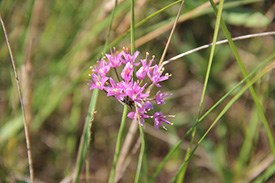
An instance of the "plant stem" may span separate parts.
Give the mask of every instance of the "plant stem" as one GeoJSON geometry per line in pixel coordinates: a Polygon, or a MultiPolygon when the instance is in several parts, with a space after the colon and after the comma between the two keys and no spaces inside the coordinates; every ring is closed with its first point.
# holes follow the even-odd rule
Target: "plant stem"
{"type": "Polygon", "coordinates": [[[119,154],[120,152],[122,140],[123,135],[126,123],[126,121],[128,110],[128,106],[125,104],[124,103],[123,113],[119,130],[116,142],[116,146],[114,155],[112,167],[108,182],[111,183],[113,183],[115,179],[114,180],[115,176],[116,168],[119,154]]]}
{"type": "Polygon", "coordinates": [[[138,165],[135,177],[135,183],[141,182],[140,181],[140,176],[142,164],[145,150],[145,141],[143,128],[140,124],[139,126],[140,135],[141,145],[140,152],[138,161],[138,165]]]}
{"type": "Polygon", "coordinates": [[[91,99],[88,111],[88,114],[85,121],[85,125],[83,129],[83,134],[82,132],[81,140],[78,151],[76,166],[76,169],[74,179],[74,183],[78,183],[79,182],[79,178],[81,171],[83,163],[86,157],[90,142],[91,133],[92,123],[94,119],[95,108],[96,106],[98,95],[98,90],[94,90],[91,99]]]}
{"type": "Polygon", "coordinates": [[[173,34],[179,18],[184,4],[184,0],[182,0],[181,4],[176,17],[176,20],[175,20],[171,31],[169,37],[165,46],[165,48],[163,52],[159,62],[159,66],[161,66],[165,56],[168,49],[169,43],[170,45],[171,39],[173,34]]]}
{"type": "Polygon", "coordinates": [[[34,175],[32,159],[32,155],[30,139],[28,124],[27,125],[25,110],[24,102],[23,101],[21,88],[19,78],[17,74],[16,67],[14,59],[11,48],[6,30],[4,23],[2,19],[2,17],[0,14],[0,19],[6,42],[11,60],[14,73],[14,76],[16,80],[17,89],[21,106],[21,108],[23,116],[23,122],[24,126],[25,136],[27,151],[28,161],[29,167],[29,171],[31,183],[35,182],[34,181],[34,175]]]}
{"type": "MultiPolygon", "coordinates": [[[[212,65],[214,55],[217,39],[220,23],[223,7],[223,0],[220,1],[220,2],[218,11],[217,16],[215,28],[214,32],[212,45],[210,54],[209,59],[208,65],[205,77],[203,90],[202,93],[200,102],[199,107],[198,115],[195,123],[197,123],[201,114],[203,109],[203,105],[206,93],[207,85],[208,87],[208,82],[212,65]]],[[[186,171],[188,163],[187,160],[191,158],[192,154],[191,155],[192,144],[193,144],[196,133],[196,127],[195,127],[192,133],[191,141],[190,145],[187,150],[186,154],[185,159],[176,176],[173,182],[175,182],[179,183],[184,181],[184,178],[186,171]]]]}
{"type": "Polygon", "coordinates": [[[135,50],[135,23],[134,19],[135,21],[134,14],[134,2],[136,1],[132,0],[131,1],[131,29],[130,34],[131,32],[130,36],[131,46],[131,54],[133,54],[135,50]]]}

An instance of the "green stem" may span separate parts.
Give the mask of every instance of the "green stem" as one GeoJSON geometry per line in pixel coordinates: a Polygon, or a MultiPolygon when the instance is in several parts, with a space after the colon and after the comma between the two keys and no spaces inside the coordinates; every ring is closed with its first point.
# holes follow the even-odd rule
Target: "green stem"
{"type": "Polygon", "coordinates": [[[112,27],[112,23],[114,18],[117,5],[117,0],[115,0],[115,5],[112,11],[110,22],[108,30],[106,37],[105,43],[104,47],[103,52],[104,54],[107,50],[109,42],[110,34],[112,27]]]}
{"type": "Polygon", "coordinates": [[[122,140],[123,135],[126,123],[126,120],[128,112],[128,106],[125,104],[124,103],[123,113],[119,130],[116,142],[115,155],[114,153],[113,163],[111,171],[108,182],[111,183],[115,182],[114,181],[116,169],[118,158],[120,152],[122,140]]]}
{"type": "MultiPolygon", "coordinates": [[[[260,118],[266,131],[269,144],[274,155],[275,153],[275,146],[273,138],[272,133],[269,126],[268,121],[265,115],[263,107],[252,85],[249,89],[251,95],[255,104],[260,118]]],[[[228,39],[229,45],[232,51],[241,70],[243,76],[246,77],[248,72],[247,71],[242,61],[236,46],[235,45],[233,41],[230,33],[223,19],[221,19],[221,27],[226,38],[228,39]]],[[[212,1],[214,0],[210,0],[211,5],[216,15],[217,12],[217,9],[215,3],[212,1]]],[[[250,85],[250,80],[247,80],[245,84],[250,85]]]]}
{"type": "Polygon", "coordinates": [[[135,28],[134,13],[134,0],[131,0],[131,33],[130,31],[131,35],[130,33],[131,48],[131,54],[133,54],[135,49],[135,28]]]}
{"type": "Polygon", "coordinates": [[[141,147],[138,161],[138,165],[135,177],[135,183],[136,183],[140,182],[140,176],[142,164],[145,150],[145,141],[143,128],[140,124],[139,126],[140,136],[141,143],[141,147]]]}
{"type": "Polygon", "coordinates": [[[76,165],[76,170],[74,178],[74,183],[78,183],[79,182],[79,178],[84,160],[85,160],[87,152],[90,142],[91,133],[92,123],[94,118],[94,114],[98,96],[98,90],[94,90],[91,99],[88,111],[89,111],[85,121],[85,124],[81,138],[80,146],[79,146],[76,165]]]}
{"type": "Polygon", "coordinates": [[[160,173],[163,168],[168,161],[179,148],[182,143],[183,143],[184,139],[190,135],[193,131],[195,127],[200,124],[203,120],[204,119],[227,98],[231,95],[244,84],[247,80],[252,78],[252,76],[265,66],[275,58],[275,54],[273,54],[260,63],[253,71],[236,85],[232,88],[220,99],[206,112],[202,115],[199,119],[186,133],[182,138],[181,140],[177,142],[164,158],[158,165],[150,181],[151,182],[155,182],[155,181],[157,177],[160,173]]]}
{"type": "Polygon", "coordinates": [[[208,134],[215,125],[219,122],[222,117],[233,105],[249,88],[250,87],[262,77],[267,73],[271,71],[271,70],[275,68],[275,62],[273,62],[266,67],[261,70],[255,77],[250,80],[249,84],[245,85],[227,104],[219,114],[216,119],[215,119],[211,125],[202,136],[199,140],[195,147],[192,150],[188,159],[184,161],[180,168],[181,170],[190,160],[190,159],[198,147],[208,134]]]}
{"type": "MultiPolygon", "coordinates": [[[[210,53],[208,65],[204,82],[204,86],[203,89],[199,106],[198,116],[195,123],[197,123],[201,114],[206,93],[207,85],[208,87],[208,82],[212,66],[214,55],[217,39],[218,34],[220,25],[221,18],[223,7],[223,0],[221,0],[220,3],[220,5],[218,11],[215,27],[213,38],[212,45],[210,53]]],[[[192,154],[189,153],[191,153],[192,145],[193,144],[196,133],[196,127],[195,127],[192,133],[191,142],[187,150],[183,164],[178,171],[172,182],[175,182],[180,183],[184,181],[184,178],[186,171],[188,163],[185,161],[190,158],[192,154]]]]}

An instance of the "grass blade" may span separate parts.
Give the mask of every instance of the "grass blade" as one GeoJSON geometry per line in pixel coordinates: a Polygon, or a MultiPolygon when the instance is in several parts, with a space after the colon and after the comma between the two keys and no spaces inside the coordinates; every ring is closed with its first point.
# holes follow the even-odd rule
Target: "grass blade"
{"type": "MultiPolygon", "coordinates": [[[[221,0],[216,21],[213,39],[212,45],[209,58],[208,65],[204,82],[204,86],[203,89],[199,106],[198,116],[196,121],[198,121],[200,115],[203,108],[203,105],[206,93],[206,89],[207,87],[210,74],[213,61],[214,54],[216,46],[217,38],[220,26],[220,22],[223,8],[223,0],[221,0]]],[[[186,165],[182,166],[181,166],[177,173],[174,177],[172,182],[176,182],[179,183],[184,181],[184,178],[186,170],[188,164],[186,163],[182,163],[186,165]]],[[[189,148],[188,148],[185,156],[185,160],[189,159],[190,153],[196,132],[196,127],[193,129],[191,141],[189,148]]]]}
{"type": "Polygon", "coordinates": [[[137,169],[135,177],[135,181],[133,182],[138,183],[140,182],[140,176],[142,164],[145,151],[145,141],[143,128],[140,124],[139,126],[140,136],[141,142],[140,155],[139,153],[138,164],[137,169]]]}
{"type": "Polygon", "coordinates": [[[6,30],[5,25],[3,21],[1,14],[0,16],[0,20],[1,24],[4,34],[6,42],[11,60],[12,65],[15,79],[16,79],[16,84],[20,102],[22,114],[23,114],[23,123],[24,127],[25,137],[27,152],[28,159],[29,169],[30,178],[31,182],[34,182],[34,175],[32,159],[31,143],[30,142],[29,128],[26,119],[25,110],[25,106],[23,101],[21,88],[19,79],[16,69],[17,71],[11,48],[6,30]]]}
{"type": "Polygon", "coordinates": [[[79,178],[83,164],[83,163],[85,160],[87,152],[90,142],[91,133],[92,123],[94,119],[95,108],[96,106],[98,95],[98,90],[94,90],[91,99],[88,111],[88,114],[85,121],[85,124],[81,138],[80,146],[79,146],[77,158],[75,175],[74,176],[74,183],[78,183],[79,182],[79,178]]]}
{"type": "Polygon", "coordinates": [[[114,155],[112,167],[108,182],[111,183],[113,183],[115,179],[115,175],[117,162],[121,147],[121,144],[124,131],[126,123],[126,121],[128,110],[128,106],[125,104],[124,103],[123,113],[119,130],[116,142],[116,146],[114,155]]]}
{"type": "Polygon", "coordinates": [[[186,137],[188,137],[196,126],[201,123],[204,118],[220,104],[228,97],[234,92],[243,84],[249,79],[256,73],[273,59],[275,58],[275,54],[273,54],[262,62],[247,76],[237,84],[229,91],[217,102],[206,112],[202,115],[199,119],[186,133],[179,142],[172,147],[168,153],[164,158],[158,165],[154,172],[150,182],[155,182],[156,179],[165,165],[170,159],[173,155],[179,148],[180,146],[183,142],[186,137]]]}
{"type": "Polygon", "coordinates": [[[232,106],[251,86],[267,73],[273,69],[275,68],[275,61],[274,61],[260,71],[255,77],[250,80],[249,84],[247,84],[231,99],[224,108],[219,114],[218,117],[217,117],[199,140],[198,142],[191,152],[189,157],[187,160],[186,159],[182,165],[181,164],[180,170],[189,162],[192,156],[198,147],[208,134],[211,130],[219,121],[222,117],[232,106]]]}
{"type": "MultiPolygon", "coordinates": [[[[262,104],[260,102],[259,98],[256,93],[253,87],[250,87],[249,90],[252,97],[256,106],[258,113],[259,116],[261,120],[266,131],[269,144],[274,155],[275,153],[275,146],[271,130],[268,124],[267,118],[266,118],[262,104]]],[[[238,50],[233,41],[230,33],[223,19],[221,19],[221,27],[225,35],[229,42],[230,48],[231,48],[233,53],[240,68],[242,73],[243,77],[246,77],[247,75],[247,71],[240,57],[238,50]]],[[[215,13],[216,14],[217,14],[217,10],[216,6],[213,1],[214,0],[210,0],[211,5],[215,13]]],[[[251,84],[250,83],[250,82],[251,81],[247,80],[247,85],[251,84]]]]}

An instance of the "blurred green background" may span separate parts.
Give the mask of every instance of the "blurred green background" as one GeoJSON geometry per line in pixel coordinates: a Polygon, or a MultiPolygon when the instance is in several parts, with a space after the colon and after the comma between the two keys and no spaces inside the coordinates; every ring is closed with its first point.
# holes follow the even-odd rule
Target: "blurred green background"
{"type": "MultiPolygon", "coordinates": [[[[60,182],[71,175],[75,164],[77,151],[91,95],[88,84],[89,80],[90,67],[101,57],[105,41],[108,40],[109,49],[114,46],[118,49],[129,47],[130,39],[129,33],[130,21],[130,1],[122,0],[118,3],[110,32],[108,32],[111,20],[111,12],[114,6],[114,1],[108,0],[101,1],[89,0],[46,0],[2,0],[0,4],[0,12],[5,24],[14,56],[23,92],[23,99],[26,106],[26,115],[30,128],[35,177],[38,182],[60,182]]],[[[271,153],[263,126],[259,119],[251,96],[247,91],[225,115],[198,148],[187,169],[186,182],[275,182],[275,158],[271,153]]],[[[210,49],[205,49],[174,61],[167,66],[166,71],[172,74],[171,79],[163,84],[163,91],[170,91],[173,95],[162,109],[164,114],[175,114],[174,125],[167,127],[167,131],[153,129],[149,121],[145,127],[146,143],[146,158],[148,162],[148,174],[150,175],[169,150],[186,132],[193,124],[197,116],[199,103],[209,56],[210,49]]],[[[25,182],[28,178],[28,165],[22,117],[16,84],[3,32],[0,33],[0,182],[25,182]]],[[[92,138],[89,154],[91,181],[96,182],[106,182],[112,163],[116,137],[118,130],[123,106],[112,98],[108,98],[103,91],[99,96],[95,119],[92,130],[92,138]]],[[[185,1],[182,15],[169,47],[166,59],[212,41],[215,23],[215,16],[211,7],[206,0],[185,1]]],[[[225,1],[223,16],[233,37],[248,34],[275,30],[274,16],[275,12],[275,5],[273,1],[259,1],[243,0],[241,1],[225,1]]],[[[208,109],[231,88],[243,78],[228,44],[217,46],[208,86],[204,109],[208,109]]],[[[169,31],[179,8],[179,3],[155,15],[136,28],[136,45],[142,57],[148,52],[159,60],[169,35],[169,31]]],[[[275,37],[267,36],[235,42],[246,67],[250,71],[275,51],[275,37]]],[[[260,80],[255,86],[258,96],[261,99],[272,133],[275,129],[275,84],[273,71],[260,80]]],[[[153,13],[175,1],[169,0],[164,1],[154,0],[137,0],[135,6],[135,22],[140,22],[153,13]]],[[[190,138],[187,138],[182,147],[167,164],[159,177],[158,182],[169,182],[176,172],[183,160],[190,138]]],[[[197,137],[201,136],[226,104],[222,104],[215,110],[198,126],[197,137]]],[[[138,154],[133,159],[121,182],[133,182],[138,154]]],[[[225,39],[222,30],[217,39],[225,39]]],[[[127,127],[132,121],[127,120],[127,127]]]]}

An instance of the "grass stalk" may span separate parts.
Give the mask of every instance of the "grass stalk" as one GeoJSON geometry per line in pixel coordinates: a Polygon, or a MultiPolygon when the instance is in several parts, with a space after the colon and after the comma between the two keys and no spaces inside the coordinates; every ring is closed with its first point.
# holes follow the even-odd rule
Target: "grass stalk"
{"type": "Polygon", "coordinates": [[[111,14],[110,25],[109,23],[108,31],[106,35],[104,47],[103,52],[104,53],[107,51],[109,42],[110,33],[112,29],[112,24],[115,14],[116,8],[118,3],[117,0],[115,0],[115,4],[111,14]]]}
{"type": "Polygon", "coordinates": [[[145,151],[145,145],[144,130],[142,126],[140,125],[139,124],[139,129],[140,135],[141,145],[140,152],[138,160],[138,164],[135,176],[135,181],[133,182],[138,183],[140,182],[140,177],[142,164],[145,151]]]}
{"type": "MultiPolygon", "coordinates": [[[[91,135],[92,122],[94,118],[95,109],[98,97],[98,90],[94,90],[91,98],[89,107],[88,111],[89,111],[85,121],[85,125],[83,131],[79,148],[78,153],[77,161],[76,166],[76,170],[75,174],[74,181],[76,183],[79,181],[79,178],[83,164],[84,161],[86,157],[89,147],[91,135]]],[[[116,0],[114,8],[113,8],[110,20],[110,23],[106,37],[105,43],[103,51],[104,54],[106,52],[109,38],[113,20],[115,15],[115,12],[117,4],[117,0],[116,0]]],[[[86,161],[86,167],[90,167],[89,166],[90,161],[86,161]]],[[[90,172],[86,172],[86,175],[89,177],[87,174],[90,172]]]]}
{"type": "Polygon", "coordinates": [[[115,152],[114,155],[113,162],[112,166],[111,171],[108,182],[111,183],[113,183],[115,179],[115,175],[116,169],[118,158],[120,152],[122,140],[123,135],[126,123],[126,120],[128,112],[128,107],[125,103],[124,105],[123,112],[120,126],[116,142],[115,152]]]}
{"type": "Polygon", "coordinates": [[[173,155],[179,148],[185,139],[187,137],[192,133],[194,128],[202,122],[204,118],[210,114],[213,110],[234,92],[243,84],[262,68],[267,64],[273,59],[275,58],[275,54],[272,55],[260,63],[250,74],[243,79],[237,84],[233,87],[220,99],[208,110],[202,115],[199,119],[186,133],[182,138],[182,139],[175,144],[170,150],[168,153],[158,165],[154,172],[150,182],[155,182],[156,179],[165,165],[170,159],[173,155]]]}
{"type": "MultiPolygon", "coordinates": [[[[212,43],[208,44],[206,44],[193,49],[187,51],[173,57],[169,59],[164,61],[163,64],[164,65],[165,65],[173,61],[177,61],[176,60],[188,55],[204,49],[206,49],[212,46],[214,44],[212,43]]],[[[245,35],[232,38],[233,41],[249,39],[254,38],[266,36],[270,36],[275,35],[275,31],[271,31],[267,32],[264,32],[252,34],[245,35]]],[[[215,45],[219,45],[224,44],[230,42],[226,39],[218,41],[217,41],[215,45]]]]}
{"type": "MultiPolygon", "coordinates": [[[[209,59],[206,74],[204,82],[204,85],[200,101],[199,107],[198,116],[195,123],[197,123],[203,109],[203,105],[206,93],[207,85],[208,87],[208,82],[212,66],[215,49],[219,30],[221,17],[223,8],[223,4],[224,2],[225,1],[221,0],[216,21],[214,32],[213,40],[209,59]]],[[[183,162],[184,166],[181,166],[175,177],[174,177],[172,182],[175,182],[180,183],[184,181],[184,178],[186,171],[188,163],[184,163],[183,162]]],[[[190,146],[188,148],[186,153],[184,162],[187,162],[185,161],[191,157],[189,157],[191,154],[192,144],[193,144],[196,132],[196,126],[193,130],[191,140],[190,146]]]]}
{"type": "Polygon", "coordinates": [[[249,87],[250,87],[262,77],[267,73],[275,68],[275,61],[274,61],[261,70],[255,77],[250,80],[249,84],[246,84],[234,97],[230,100],[219,114],[217,117],[199,140],[196,145],[192,150],[188,159],[184,161],[180,168],[181,169],[189,162],[192,156],[198,147],[208,134],[211,130],[219,121],[222,117],[232,106],[248,89],[249,91],[249,87]]]}
{"type": "MultiPolygon", "coordinates": [[[[123,113],[121,121],[121,123],[118,134],[116,144],[115,152],[113,160],[113,163],[111,171],[108,182],[111,183],[113,183],[115,180],[115,176],[118,159],[120,153],[122,140],[123,133],[125,128],[127,115],[128,111],[128,106],[125,104],[124,103],[123,113]]],[[[131,54],[133,54],[135,50],[135,31],[134,12],[134,5],[135,1],[133,0],[131,0],[131,29],[130,33],[131,50],[131,54]]]]}
{"type": "Polygon", "coordinates": [[[163,61],[166,54],[172,38],[172,36],[175,30],[179,18],[184,4],[184,0],[182,0],[181,4],[178,11],[176,18],[173,24],[173,26],[170,33],[169,37],[165,46],[164,50],[160,59],[159,64],[161,66],[163,61]]]}
{"type": "Polygon", "coordinates": [[[83,163],[85,160],[89,146],[90,142],[91,135],[92,123],[94,119],[95,109],[97,101],[98,95],[99,90],[94,90],[91,99],[88,111],[88,114],[85,121],[85,126],[84,126],[82,134],[77,157],[76,168],[74,176],[74,183],[78,183],[79,181],[80,174],[82,169],[83,163]]]}
{"type": "Polygon", "coordinates": [[[16,81],[17,90],[19,97],[21,109],[23,116],[23,121],[25,136],[26,146],[27,150],[28,162],[29,167],[30,181],[33,183],[34,181],[34,173],[33,168],[32,155],[30,137],[29,130],[26,118],[24,102],[23,101],[22,94],[19,77],[18,76],[16,67],[12,51],[9,41],[6,29],[1,14],[0,17],[1,24],[6,42],[8,49],[11,61],[15,79],[16,81]]]}
{"type": "Polygon", "coordinates": [[[131,27],[130,34],[131,50],[131,54],[133,54],[135,50],[135,24],[134,5],[135,1],[133,0],[131,0],[131,27]]]}
{"type": "MultiPolygon", "coordinates": [[[[259,116],[262,122],[267,134],[267,138],[272,152],[275,154],[275,146],[272,134],[271,129],[269,126],[267,119],[265,115],[264,110],[259,98],[256,93],[253,87],[250,87],[249,90],[257,109],[258,113],[259,116]]],[[[242,73],[243,77],[246,77],[247,75],[247,71],[236,47],[233,41],[230,33],[223,19],[221,19],[221,27],[226,38],[228,39],[230,47],[234,55],[242,73]]],[[[216,15],[217,13],[217,8],[213,1],[214,0],[210,0],[211,5],[215,13],[216,15]]],[[[249,79],[248,81],[247,79],[247,85],[251,84],[250,83],[249,79]]]]}

